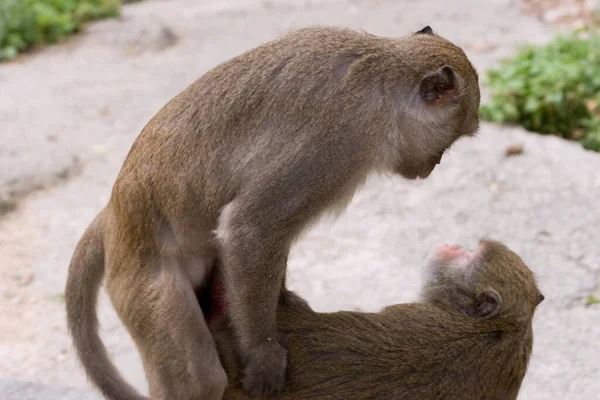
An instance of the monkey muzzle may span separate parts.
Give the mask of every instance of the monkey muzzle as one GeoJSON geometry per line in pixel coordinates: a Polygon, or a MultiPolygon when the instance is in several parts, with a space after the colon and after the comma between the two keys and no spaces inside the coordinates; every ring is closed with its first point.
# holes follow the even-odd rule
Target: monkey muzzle
{"type": "Polygon", "coordinates": [[[425,165],[418,174],[418,175],[421,179],[425,179],[426,178],[430,175],[437,165],[441,164],[442,156],[443,156],[443,152],[442,152],[433,159],[431,163],[425,165]]]}
{"type": "Polygon", "coordinates": [[[426,179],[433,171],[439,162],[438,163],[429,165],[425,167],[417,173],[418,177],[422,179],[426,179]]]}
{"type": "Polygon", "coordinates": [[[423,179],[427,178],[435,168],[435,163],[434,165],[423,168],[419,170],[413,169],[405,169],[398,167],[394,171],[399,174],[406,179],[410,180],[414,180],[418,178],[423,179]]]}
{"type": "Polygon", "coordinates": [[[414,180],[418,178],[425,179],[432,173],[436,166],[440,164],[442,157],[443,153],[440,154],[429,160],[425,163],[421,163],[416,165],[405,165],[399,164],[395,166],[395,172],[401,175],[405,178],[410,180],[414,180]]]}

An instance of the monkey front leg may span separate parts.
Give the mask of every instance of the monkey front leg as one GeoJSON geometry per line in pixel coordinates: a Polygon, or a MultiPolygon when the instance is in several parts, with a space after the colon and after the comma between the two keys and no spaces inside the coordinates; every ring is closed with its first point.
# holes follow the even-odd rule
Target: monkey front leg
{"type": "Polygon", "coordinates": [[[285,374],[287,363],[287,352],[277,339],[278,335],[276,327],[276,310],[282,285],[283,273],[286,267],[285,249],[271,249],[267,239],[252,235],[233,235],[222,244],[221,256],[225,281],[225,290],[229,308],[229,315],[239,343],[241,361],[244,367],[242,383],[245,390],[251,397],[266,396],[282,391],[285,382],[285,374]]]}
{"type": "Polygon", "coordinates": [[[244,203],[239,199],[226,206],[221,213],[217,234],[220,251],[220,257],[230,318],[239,344],[240,357],[244,368],[242,382],[245,391],[252,397],[265,396],[280,392],[284,388],[287,362],[287,352],[278,340],[276,317],[276,311],[283,286],[289,246],[287,238],[288,230],[276,225],[277,217],[273,215],[268,216],[257,214],[250,205],[244,203]]]}

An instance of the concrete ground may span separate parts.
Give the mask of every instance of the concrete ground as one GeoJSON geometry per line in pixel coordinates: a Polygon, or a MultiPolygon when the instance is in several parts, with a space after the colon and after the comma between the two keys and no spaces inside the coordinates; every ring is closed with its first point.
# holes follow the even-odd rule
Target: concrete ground
{"type": "MultiPolygon", "coordinates": [[[[125,6],[122,19],[99,22],[64,44],[46,48],[0,66],[0,203],[4,204],[0,227],[0,399],[78,399],[89,386],[75,358],[66,329],[62,296],[69,259],[80,235],[107,200],[116,175],[131,144],[144,125],[163,104],[214,65],[291,28],[314,24],[346,25],[383,35],[405,35],[426,25],[460,45],[481,72],[513,52],[519,42],[543,42],[551,37],[551,28],[519,13],[518,3],[508,0],[468,1],[403,0],[255,1],[161,0],[125,6]]],[[[600,306],[587,306],[587,296],[600,291],[600,173],[600,155],[558,138],[526,133],[522,129],[483,124],[477,139],[459,142],[427,181],[411,182],[395,179],[374,179],[357,194],[349,209],[337,221],[320,223],[296,246],[290,260],[289,284],[321,312],[342,309],[376,310],[385,305],[414,300],[421,282],[419,263],[432,245],[443,239],[471,246],[484,234],[502,240],[520,254],[537,274],[546,299],[535,316],[533,357],[519,399],[600,400],[600,306]],[[512,144],[524,145],[524,154],[506,159],[503,149],[512,144]]],[[[146,385],[137,353],[104,295],[99,303],[102,335],[112,357],[127,379],[146,393],[146,385]]]]}

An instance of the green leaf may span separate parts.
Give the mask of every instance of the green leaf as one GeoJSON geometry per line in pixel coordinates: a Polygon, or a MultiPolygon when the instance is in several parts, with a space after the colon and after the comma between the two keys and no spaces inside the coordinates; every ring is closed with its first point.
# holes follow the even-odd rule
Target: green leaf
{"type": "Polygon", "coordinates": [[[587,299],[586,304],[589,305],[600,304],[600,300],[594,296],[593,295],[589,295],[587,299]]]}
{"type": "Polygon", "coordinates": [[[549,133],[568,138],[573,138],[572,131],[582,132],[583,138],[579,133],[574,139],[579,140],[588,149],[600,151],[600,112],[588,108],[593,99],[600,104],[600,32],[588,31],[588,37],[582,37],[576,32],[558,36],[545,45],[522,45],[514,58],[502,60],[499,67],[486,71],[485,80],[491,90],[490,103],[481,105],[481,119],[498,122],[517,122],[527,129],[543,133],[549,133]]]}
{"type": "Polygon", "coordinates": [[[120,8],[120,0],[0,0],[0,60],[7,60],[16,56],[15,52],[24,51],[39,43],[54,43],[79,30],[83,22],[99,18],[118,16],[120,8]]]}

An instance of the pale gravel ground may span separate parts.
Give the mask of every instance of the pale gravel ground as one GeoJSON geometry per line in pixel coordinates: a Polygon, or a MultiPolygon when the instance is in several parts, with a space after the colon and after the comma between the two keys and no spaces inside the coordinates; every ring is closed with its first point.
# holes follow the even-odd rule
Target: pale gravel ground
{"type": "MultiPolygon", "coordinates": [[[[46,185],[66,170],[78,175],[54,187],[30,196],[0,222],[0,378],[87,388],[84,375],[76,361],[66,331],[64,309],[60,299],[73,246],[93,217],[107,201],[112,183],[132,142],[148,119],[169,99],[211,67],[290,28],[316,23],[352,26],[383,35],[403,35],[427,25],[464,47],[481,72],[512,52],[519,41],[541,42],[550,38],[550,30],[533,19],[519,15],[517,6],[508,0],[476,1],[325,1],[308,3],[288,0],[272,1],[268,7],[257,2],[240,0],[212,8],[207,1],[173,0],[138,3],[125,8],[123,21],[101,21],[66,44],[49,48],[0,67],[0,186],[15,191],[14,179],[46,185]],[[167,26],[178,38],[174,44],[162,30],[167,26]],[[486,42],[498,46],[485,53],[486,42]]],[[[485,234],[504,241],[522,256],[537,274],[546,298],[535,318],[535,348],[520,399],[600,400],[600,307],[585,307],[585,298],[600,288],[600,207],[600,156],[583,150],[576,144],[524,132],[520,129],[483,124],[479,138],[458,143],[427,182],[409,182],[398,179],[374,179],[358,193],[347,212],[335,222],[317,225],[294,249],[290,262],[289,283],[318,310],[357,309],[372,311],[388,304],[414,300],[421,282],[419,263],[431,246],[442,239],[472,246],[485,234]],[[504,146],[517,143],[525,145],[524,155],[504,159],[504,146]]],[[[104,295],[99,309],[105,343],[125,376],[143,391],[147,390],[137,354],[104,295]]],[[[0,379],[0,399],[77,398],[76,392],[43,392],[0,379]]]]}

